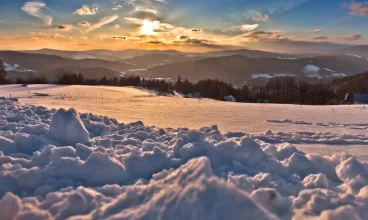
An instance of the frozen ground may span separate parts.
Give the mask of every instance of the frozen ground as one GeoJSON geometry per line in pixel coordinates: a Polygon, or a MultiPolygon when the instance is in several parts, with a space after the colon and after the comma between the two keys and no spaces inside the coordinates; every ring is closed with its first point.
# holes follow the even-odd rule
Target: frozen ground
{"type": "MultiPolygon", "coordinates": [[[[186,129],[162,129],[145,125],[141,122],[123,124],[112,118],[89,114],[80,114],[75,110],[54,109],[50,110],[44,107],[22,104],[13,99],[0,99],[0,207],[1,219],[134,219],[335,219],[368,219],[368,164],[348,155],[323,156],[315,154],[306,154],[291,144],[278,142],[302,143],[313,145],[322,143],[344,145],[365,144],[365,136],[356,134],[338,136],[326,131],[330,128],[363,132],[366,125],[361,122],[346,124],[341,122],[312,124],[312,122],[274,119],[265,123],[294,127],[294,131],[246,135],[240,132],[221,133],[216,126],[204,127],[198,130],[186,129]],[[302,125],[324,128],[324,133],[296,132],[295,128],[302,125]]],[[[146,93],[135,89],[117,90],[120,95],[144,97],[146,93]]],[[[42,88],[36,92],[45,94],[59,88],[51,86],[47,89],[42,88]]],[[[35,96],[35,100],[41,101],[51,96],[35,96]]],[[[91,94],[106,88],[91,90],[91,94]]],[[[217,103],[202,99],[203,103],[217,103]]],[[[223,114],[220,107],[217,114],[223,114]]]]}
{"type": "Polygon", "coordinates": [[[155,95],[151,92],[128,87],[107,87],[36,85],[25,87],[18,85],[11,85],[7,86],[0,86],[0,96],[7,96],[20,97],[20,102],[44,106],[51,108],[75,108],[82,112],[91,112],[98,115],[106,115],[116,119],[121,122],[128,123],[142,120],[145,124],[165,128],[172,127],[176,128],[183,127],[195,129],[216,124],[221,132],[242,132],[252,134],[261,134],[270,129],[273,133],[282,132],[286,133],[271,141],[276,142],[290,141],[305,152],[329,155],[345,152],[353,155],[364,161],[368,161],[367,133],[368,123],[368,110],[366,106],[309,106],[287,105],[234,103],[220,102],[207,99],[188,99],[180,97],[163,97],[155,95]],[[304,134],[302,139],[296,132],[309,131],[310,133],[304,134]]]}

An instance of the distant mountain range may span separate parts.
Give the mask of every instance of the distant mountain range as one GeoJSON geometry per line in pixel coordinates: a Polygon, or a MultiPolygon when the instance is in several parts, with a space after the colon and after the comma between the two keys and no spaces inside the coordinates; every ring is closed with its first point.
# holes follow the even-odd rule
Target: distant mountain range
{"type": "Polygon", "coordinates": [[[55,78],[58,72],[62,69],[72,71],[77,73],[81,72],[88,78],[102,78],[103,76],[110,77],[119,76],[128,70],[133,68],[133,65],[128,64],[116,61],[111,61],[96,59],[85,59],[79,60],[61,57],[62,56],[39,54],[34,54],[10,51],[0,51],[0,60],[4,61],[8,67],[7,70],[9,72],[8,77],[13,78],[12,73],[18,77],[26,78],[30,75],[37,76],[45,76],[51,79],[55,78]],[[20,71],[24,69],[29,71],[20,71]]]}
{"type": "Polygon", "coordinates": [[[281,58],[283,57],[275,58],[271,57],[265,58],[251,58],[239,55],[211,58],[199,60],[182,62],[161,66],[151,68],[144,72],[140,72],[146,76],[164,78],[171,78],[174,74],[190,80],[199,80],[209,78],[216,78],[238,84],[246,82],[252,82],[265,80],[277,76],[292,76],[309,81],[316,81],[329,79],[363,72],[368,70],[368,60],[345,55],[343,56],[322,56],[307,58],[281,58]]]}
{"type": "Polygon", "coordinates": [[[368,45],[362,45],[360,46],[356,46],[340,49],[336,51],[338,53],[347,54],[358,57],[359,56],[363,58],[368,59],[368,45]]]}
{"type": "Polygon", "coordinates": [[[298,78],[314,82],[363,72],[368,70],[368,46],[356,46],[337,50],[324,54],[286,54],[246,49],[236,50],[215,51],[206,53],[189,53],[172,50],[123,50],[119,51],[101,50],[77,51],[64,51],[48,49],[18,52],[12,51],[0,51],[0,59],[6,63],[9,78],[35,76],[42,75],[54,80],[60,70],[68,70],[84,74],[86,78],[96,78],[135,75],[143,77],[168,78],[174,79],[179,75],[190,80],[198,80],[208,78],[216,78],[238,84],[249,83],[247,84],[261,83],[270,78],[278,76],[294,76],[298,78]]]}

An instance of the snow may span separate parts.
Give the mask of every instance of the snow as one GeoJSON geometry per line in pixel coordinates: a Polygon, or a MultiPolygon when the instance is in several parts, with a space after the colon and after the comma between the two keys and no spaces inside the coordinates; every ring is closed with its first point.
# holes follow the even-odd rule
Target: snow
{"type": "Polygon", "coordinates": [[[285,60],[297,60],[300,58],[290,57],[277,57],[278,59],[285,60]]]}
{"type": "Polygon", "coordinates": [[[268,79],[276,77],[281,77],[294,76],[296,75],[284,73],[267,74],[262,73],[263,74],[252,74],[252,77],[253,79],[264,78],[268,79]]]}
{"type": "Polygon", "coordinates": [[[236,100],[231,94],[230,96],[226,96],[223,98],[227,101],[232,102],[236,102],[236,100]]]}
{"type": "Polygon", "coordinates": [[[348,76],[344,73],[333,73],[332,76],[337,77],[343,77],[348,76]]]}
{"type": "Polygon", "coordinates": [[[360,59],[364,58],[363,57],[359,55],[351,54],[347,54],[345,55],[355,57],[360,59]]]}
{"type": "Polygon", "coordinates": [[[9,71],[22,72],[36,72],[33,70],[24,68],[17,64],[12,65],[7,63],[4,63],[5,69],[5,70],[11,72],[9,71]]]}
{"type": "MultiPolygon", "coordinates": [[[[115,119],[90,113],[79,113],[75,110],[52,109],[21,103],[16,99],[0,98],[0,211],[3,219],[207,219],[257,219],[306,219],[310,218],[357,219],[367,219],[368,197],[368,163],[347,154],[318,155],[304,152],[289,142],[310,144],[330,141],[347,146],[366,141],[365,130],[348,129],[352,126],[367,127],[357,119],[351,120],[349,125],[341,122],[317,124],[302,117],[303,121],[292,119],[275,119],[266,125],[278,124],[283,131],[268,131],[263,134],[247,134],[239,132],[222,133],[216,125],[197,129],[177,128],[180,123],[172,123],[172,128],[162,128],[144,125],[142,121],[122,123],[115,119]],[[313,127],[309,132],[293,131],[283,128],[295,126],[313,127]],[[344,129],[346,134],[336,135],[326,130],[344,129]],[[324,132],[315,132],[315,127],[323,128],[324,132]]],[[[92,90],[90,96],[103,90],[122,101],[124,94],[133,102],[135,111],[140,110],[133,98],[141,100],[147,95],[158,107],[164,100],[177,101],[199,101],[195,99],[185,99],[178,97],[158,97],[129,87],[123,94],[120,88],[100,87],[79,87],[92,90]]],[[[59,92],[62,87],[52,86],[44,87],[38,85],[20,89],[17,94],[27,93],[29,89],[47,90],[47,93],[59,92]]],[[[236,109],[237,103],[218,102],[203,99],[201,105],[222,104],[214,110],[221,115],[221,105],[236,109]]],[[[310,107],[316,117],[328,107],[310,107]]],[[[260,105],[268,111],[276,111],[278,105],[260,105]]],[[[356,108],[348,109],[340,107],[343,114],[356,112],[356,108]]],[[[52,99],[56,96],[34,97],[28,100],[52,99]]],[[[306,109],[286,106],[290,109],[305,113],[306,109]]],[[[100,97],[99,108],[105,108],[100,97]]],[[[250,104],[238,105],[244,110],[250,104]]],[[[129,108],[129,102],[124,102],[124,108],[129,108]]],[[[252,127],[252,123],[248,120],[247,127],[252,127]]],[[[118,112],[128,118],[128,113],[118,112]]],[[[327,114],[319,117],[330,119],[327,114]]],[[[6,90],[14,86],[2,86],[6,90]]],[[[148,117],[140,113],[142,119],[148,117]]],[[[105,103],[108,110],[112,109],[105,103]]],[[[336,118],[337,113],[330,118],[336,118]]],[[[267,117],[274,115],[270,112],[267,117]]]]}
{"type": "Polygon", "coordinates": [[[255,79],[261,78],[265,78],[270,79],[268,78],[273,78],[273,76],[269,74],[252,74],[252,78],[255,79]]]}
{"type": "MultiPolygon", "coordinates": [[[[31,85],[24,87],[20,85],[0,86],[0,96],[7,96],[18,97],[21,103],[26,103],[58,109],[62,108],[66,109],[73,108],[77,109],[81,112],[91,112],[97,115],[106,115],[126,123],[141,121],[148,125],[164,128],[175,127],[186,127],[192,129],[197,129],[214,124],[223,132],[241,132],[251,134],[261,134],[270,129],[273,133],[282,132],[291,135],[295,132],[307,131],[316,133],[320,132],[329,132],[336,137],[342,137],[344,133],[355,137],[366,136],[366,127],[367,108],[363,105],[325,106],[311,106],[272,104],[258,104],[221,102],[209,99],[183,98],[179,96],[157,96],[156,94],[130,87],[84,86],[31,85]],[[307,123],[274,123],[269,120],[280,120],[303,121],[307,123]],[[31,95],[35,92],[49,94],[49,96],[41,97],[31,95]]],[[[355,156],[362,160],[368,161],[368,149],[359,144],[346,146],[343,142],[339,144],[325,144],[328,142],[299,143],[295,142],[296,146],[306,152],[327,155],[338,154],[346,152],[355,156]]],[[[110,127],[106,126],[101,119],[88,120],[81,118],[91,137],[100,136],[110,131],[110,127]]],[[[5,125],[12,129],[17,126],[13,123],[5,125]]],[[[41,109],[36,110],[40,113],[45,111],[41,109]]],[[[12,117],[13,122],[18,118],[12,117]]],[[[358,142],[363,143],[358,138],[358,142]]]]}
{"type": "Polygon", "coordinates": [[[79,114],[75,109],[71,109],[67,111],[64,109],[59,109],[52,117],[49,131],[48,135],[58,142],[62,144],[69,145],[75,145],[78,143],[84,144],[89,142],[89,134],[82,122],[79,116],[79,114]]]}
{"type": "Polygon", "coordinates": [[[309,65],[305,66],[303,70],[307,73],[318,73],[320,69],[319,67],[314,65],[308,64],[309,65]]]}
{"type": "Polygon", "coordinates": [[[308,76],[306,77],[315,78],[322,79],[323,77],[317,73],[320,71],[320,67],[310,64],[309,64],[305,66],[302,71],[303,73],[304,74],[308,76]]]}

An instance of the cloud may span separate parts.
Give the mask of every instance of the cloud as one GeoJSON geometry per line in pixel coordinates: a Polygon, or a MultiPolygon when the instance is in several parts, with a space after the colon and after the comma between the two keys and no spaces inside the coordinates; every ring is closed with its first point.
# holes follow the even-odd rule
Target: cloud
{"type": "Polygon", "coordinates": [[[92,25],[90,27],[87,31],[88,32],[90,32],[97,29],[101,28],[101,27],[110,23],[116,20],[117,18],[118,20],[118,16],[116,15],[111,16],[103,17],[99,22],[92,25]]]}
{"type": "Polygon", "coordinates": [[[245,31],[247,32],[252,31],[259,27],[259,24],[245,24],[238,26],[234,26],[228,29],[225,29],[224,32],[245,32],[245,31]]]}
{"type": "Polygon", "coordinates": [[[260,22],[264,22],[268,20],[269,20],[269,16],[266,14],[262,15],[260,12],[256,12],[256,13],[252,18],[253,21],[260,22]]]}
{"type": "Polygon", "coordinates": [[[141,25],[143,25],[144,21],[144,19],[135,18],[131,17],[126,17],[124,18],[128,23],[132,24],[141,25]]]}
{"type": "Polygon", "coordinates": [[[113,24],[113,28],[118,29],[120,28],[120,25],[119,24],[115,24],[114,26],[113,24]]]}
{"type": "Polygon", "coordinates": [[[242,29],[240,30],[247,31],[252,31],[256,29],[258,26],[259,28],[259,24],[245,24],[240,27],[242,29]]]}
{"type": "Polygon", "coordinates": [[[42,19],[47,26],[51,26],[52,24],[53,19],[51,16],[45,15],[42,11],[43,8],[46,8],[46,4],[43,2],[36,1],[34,2],[26,2],[21,9],[26,13],[31,16],[36,17],[42,19]]]}
{"type": "Polygon", "coordinates": [[[157,10],[151,8],[147,8],[140,6],[136,6],[138,7],[135,7],[134,11],[137,12],[142,12],[151,13],[155,15],[157,15],[158,11],[157,13],[157,10]]]}
{"type": "Polygon", "coordinates": [[[140,40],[140,37],[136,37],[122,36],[113,36],[112,38],[116,40],[140,40]]]}
{"type": "Polygon", "coordinates": [[[92,25],[88,22],[86,21],[82,21],[78,23],[80,26],[85,27],[89,27],[92,25]]]}
{"type": "Polygon", "coordinates": [[[321,41],[325,41],[328,40],[328,37],[324,36],[319,36],[317,37],[313,37],[313,40],[321,41]]]}
{"type": "Polygon", "coordinates": [[[73,29],[73,25],[59,25],[54,28],[58,30],[68,31],[73,29]]]}
{"type": "Polygon", "coordinates": [[[309,0],[284,0],[280,1],[276,1],[272,3],[271,4],[268,9],[270,15],[271,14],[279,14],[291,10],[300,6],[308,1],[309,0]]]}
{"type": "Polygon", "coordinates": [[[57,33],[53,33],[35,32],[31,32],[29,35],[28,39],[39,40],[46,40],[50,39],[59,40],[73,40],[74,38],[73,36],[65,35],[57,33]]]}
{"type": "Polygon", "coordinates": [[[142,26],[147,24],[148,22],[152,27],[152,28],[155,33],[164,32],[168,32],[177,29],[182,29],[167,23],[161,23],[161,22],[156,20],[152,21],[150,21],[146,19],[142,19],[130,17],[126,17],[124,18],[127,22],[127,23],[136,25],[138,26],[142,26]]]}
{"type": "Polygon", "coordinates": [[[203,32],[203,29],[193,29],[190,31],[195,32],[203,32]]]}
{"type": "Polygon", "coordinates": [[[353,1],[349,6],[350,11],[349,14],[355,16],[367,16],[368,14],[368,3],[360,3],[353,1]]]}
{"type": "Polygon", "coordinates": [[[287,39],[287,38],[283,36],[281,32],[275,31],[252,31],[233,38],[233,39],[247,42],[251,42],[263,40],[276,40],[287,39]]]}
{"type": "Polygon", "coordinates": [[[361,39],[362,39],[362,35],[360,34],[354,34],[356,35],[342,36],[338,36],[334,37],[335,40],[340,41],[357,41],[361,39]]]}
{"type": "Polygon", "coordinates": [[[153,40],[145,42],[147,44],[155,44],[153,45],[166,44],[162,41],[156,40],[153,40]]]}
{"type": "Polygon", "coordinates": [[[314,32],[312,33],[320,33],[324,31],[320,29],[316,29],[312,31],[314,32]]]}
{"type": "Polygon", "coordinates": [[[98,8],[91,8],[88,6],[87,5],[83,5],[80,9],[77,9],[74,13],[74,14],[83,15],[93,15],[97,14],[98,8]]]}
{"type": "Polygon", "coordinates": [[[151,20],[157,19],[157,16],[160,12],[161,10],[165,9],[168,2],[165,0],[126,0],[122,2],[124,2],[129,5],[127,7],[132,9],[130,16],[136,17],[144,19],[153,19],[151,20]]]}
{"type": "Polygon", "coordinates": [[[116,11],[120,9],[121,7],[122,9],[122,5],[118,4],[120,5],[117,5],[111,9],[114,11],[116,11]]]}

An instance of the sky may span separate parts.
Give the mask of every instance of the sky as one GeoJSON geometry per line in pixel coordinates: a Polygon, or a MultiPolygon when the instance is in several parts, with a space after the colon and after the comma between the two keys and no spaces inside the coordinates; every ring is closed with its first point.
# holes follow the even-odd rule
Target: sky
{"type": "Polygon", "coordinates": [[[31,50],[45,48],[65,50],[80,50],[103,49],[117,50],[130,49],[153,49],[166,50],[170,49],[196,52],[231,49],[251,49],[281,52],[310,52],[328,50],[351,45],[359,45],[368,44],[368,1],[348,0],[50,0],[36,1],[14,0],[0,0],[0,50],[31,50]]]}

